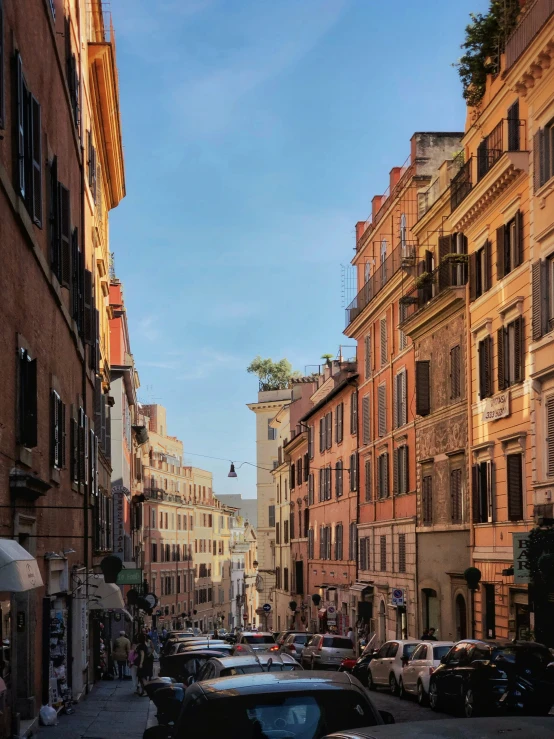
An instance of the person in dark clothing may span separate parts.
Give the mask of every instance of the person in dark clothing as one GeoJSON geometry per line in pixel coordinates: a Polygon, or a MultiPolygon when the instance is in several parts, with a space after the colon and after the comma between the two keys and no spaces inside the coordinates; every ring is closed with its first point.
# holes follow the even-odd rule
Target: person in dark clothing
{"type": "Polygon", "coordinates": [[[435,636],[435,628],[430,628],[428,632],[428,635],[427,640],[436,641],[437,641],[436,637],[435,636]]]}
{"type": "Polygon", "coordinates": [[[137,693],[140,697],[147,695],[144,686],[145,681],[149,678],[149,672],[146,639],[143,633],[138,636],[138,642],[136,652],[137,674],[138,684],[137,693]]]}
{"type": "Polygon", "coordinates": [[[422,636],[421,634],[420,640],[425,641],[429,640],[429,629],[427,626],[423,631],[422,636]]]}

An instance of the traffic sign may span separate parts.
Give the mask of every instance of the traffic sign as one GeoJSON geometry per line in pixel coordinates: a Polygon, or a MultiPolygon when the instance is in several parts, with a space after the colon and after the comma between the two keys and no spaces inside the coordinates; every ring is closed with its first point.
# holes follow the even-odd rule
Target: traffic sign
{"type": "Polygon", "coordinates": [[[330,623],[336,623],[337,613],[335,606],[331,606],[333,605],[327,607],[327,622],[330,623]]]}
{"type": "Polygon", "coordinates": [[[118,573],[116,581],[118,585],[138,585],[142,584],[142,569],[134,568],[136,569],[123,569],[118,573]]]}
{"type": "Polygon", "coordinates": [[[157,597],[152,593],[148,593],[145,597],[145,599],[148,603],[152,609],[157,605],[158,601],[157,597]]]}
{"type": "Polygon", "coordinates": [[[405,606],[405,591],[399,588],[395,588],[392,591],[391,605],[396,606],[405,606]]]}
{"type": "Polygon", "coordinates": [[[265,613],[269,613],[272,609],[272,605],[267,603],[263,605],[262,608],[265,613]]]}

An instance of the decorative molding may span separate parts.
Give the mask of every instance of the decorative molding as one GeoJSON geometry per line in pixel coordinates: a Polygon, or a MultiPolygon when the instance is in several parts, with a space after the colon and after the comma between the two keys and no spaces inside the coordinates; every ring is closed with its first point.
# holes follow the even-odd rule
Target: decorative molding
{"type": "Polygon", "coordinates": [[[477,334],[483,333],[492,334],[492,324],[493,318],[487,317],[475,324],[471,328],[471,333],[475,338],[477,334]]]}
{"type": "Polygon", "coordinates": [[[516,296],[518,297],[513,297],[498,307],[498,313],[503,320],[506,313],[507,313],[513,310],[518,310],[519,315],[523,315],[523,308],[524,296],[516,296]]]}
{"type": "Polygon", "coordinates": [[[554,55],[554,39],[549,39],[545,44],[542,50],[537,54],[524,66],[519,74],[512,83],[511,89],[522,97],[526,97],[529,91],[535,86],[535,82],[541,78],[544,71],[551,66],[554,55]]]}

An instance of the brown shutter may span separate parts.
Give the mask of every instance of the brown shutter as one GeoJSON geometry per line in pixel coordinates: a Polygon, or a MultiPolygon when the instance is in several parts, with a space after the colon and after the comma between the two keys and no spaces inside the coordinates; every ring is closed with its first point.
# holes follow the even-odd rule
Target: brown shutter
{"type": "Polygon", "coordinates": [[[470,302],[473,302],[476,298],[477,287],[476,272],[477,256],[475,252],[474,252],[469,255],[469,296],[470,302]]]}
{"type": "Polygon", "coordinates": [[[514,379],[516,383],[524,380],[524,328],[523,317],[519,316],[515,321],[514,338],[515,372],[515,376],[514,379]]]}
{"type": "Polygon", "coordinates": [[[357,433],[358,429],[358,409],[357,405],[358,401],[358,395],[357,391],[354,391],[351,396],[351,434],[357,433]]]}
{"type": "Polygon", "coordinates": [[[86,343],[91,344],[93,339],[93,328],[92,324],[93,318],[93,306],[92,283],[92,272],[85,269],[84,276],[84,340],[86,343]]]}
{"type": "Polygon", "coordinates": [[[451,361],[451,399],[459,398],[461,393],[461,373],[460,350],[460,344],[451,349],[450,355],[451,361]]]}
{"type": "Polygon", "coordinates": [[[22,63],[20,54],[16,51],[15,55],[16,73],[16,96],[17,118],[17,148],[18,176],[17,185],[19,194],[25,199],[26,193],[26,186],[25,155],[27,147],[26,140],[27,133],[26,129],[25,114],[27,103],[28,92],[24,80],[22,68],[22,63]]]}
{"type": "Polygon", "coordinates": [[[335,442],[338,443],[339,441],[339,427],[338,429],[339,423],[339,416],[338,405],[335,411],[335,442]]]}
{"type": "Polygon", "coordinates": [[[322,417],[319,422],[319,439],[320,443],[319,445],[321,454],[325,451],[325,417],[322,417]]]}
{"type": "Polygon", "coordinates": [[[32,175],[31,179],[32,191],[32,216],[35,223],[42,228],[42,165],[41,142],[42,131],[41,128],[41,110],[40,105],[34,96],[30,95],[31,126],[30,124],[31,141],[30,143],[31,153],[32,175]]]}
{"type": "Polygon", "coordinates": [[[497,366],[498,386],[499,390],[503,390],[506,388],[505,371],[505,328],[500,328],[497,332],[497,352],[498,362],[497,366]]]}
{"type": "MultiPolygon", "coordinates": [[[[365,459],[365,501],[367,502],[371,501],[372,497],[372,490],[371,467],[371,459],[365,459]]],[[[554,398],[552,398],[552,409],[553,427],[554,425],[554,398]]],[[[554,427],[553,429],[553,443],[554,441],[554,427]]],[[[554,464],[554,450],[553,452],[553,466],[554,464]]],[[[553,451],[554,449],[554,442],[553,444],[553,451]]]]}
{"type": "Polygon", "coordinates": [[[524,246],[523,231],[523,214],[521,210],[518,210],[515,216],[515,238],[516,242],[515,247],[515,262],[514,267],[521,265],[523,261],[523,250],[524,246]]]}
{"type": "Polygon", "coordinates": [[[60,458],[60,467],[65,469],[66,463],[66,406],[60,399],[59,404],[59,411],[58,415],[59,421],[59,436],[60,458]]]}
{"type": "Polygon", "coordinates": [[[395,495],[399,493],[399,449],[395,448],[393,451],[393,494],[395,495]]]}
{"type": "Polygon", "coordinates": [[[367,334],[364,341],[365,359],[365,379],[368,379],[371,375],[371,334],[367,334]]]}
{"type": "Polygon", "coordinates": [[[387,362],[388,358],[387,337],[387,321],[386,316],[380,319],[380,354],[381,366],[384,366],[387,362]]]}
{"type": "Polygon", "coordinates": [[[522,464],[522,454],[511,454],[506,456],[507,466],[507,481],[508,503],[508,519],[514,521],[523,519],[523,487],[522,464]]]}
{"type": "Polygon", "coordinates": [[[438,282],[439,290],[442,290],[451,285],[451,270],[450,265],[443,264],[444,257],[453,250],[451,246],[452,242],[452,236],[448,235],[449,236],[441,236],[438,238],[439,266],[438,282]]]}
{"type": "Polygon", "coordinates": [[[497,261],[497,279],[502,279],[505,275],[505,226],[502,226],[496,229],[496,239],[497,261]]]}
{"type": "Polygon", "coordinates": [[[543,179],[544,173],[544,161],[545,139],[545,133],[544,129],[541,129],[536,132],[533,138],[533,160],[534,164],[533,181],[535,193],[544,183],[546,181],[543,179]]]}
{"type": "Polygon", "coordinates": [[[60,252],[61,259],[60,270],[61,284],[65,287],[69,288],[71,280],[71,261],[70,200],[69,190],[60,183],[58,186],[58,212],[60,252]]]}
{"type": "Polygon", "coordinates": [[[370,399],[369,395],[365,395],[362,400],[362,417],[363,439],[363,444],[368,445],[371,441],[370,418],[370,399]]]}
{"type": "Polygon", "coordinates": [[[71,303],[72,317],[78,324],[79,320],[80,298],[80,256],[78,236],[79,236],[77,227],[72,232],[71,255],[71,283],[70,287],[71,291],[71,303]]]}
{"type": "Polygon", "coordinates": [[[389,497],[389,481],[388,472],[389,474],[388,465],[388,453],[384,453],[382,456],[383,462],[383,471],[382,469],[383,477],[383,491],[384,497],[389,497]]]}
{"type": "Polygon", "coordinates": [[[326,448],[329,449],[332,447],[333,415],[332,411],[327,414],[326,438],[326,448]]]}
{"type": "Polygon", "coordinates": [[[75,418],[71,417],[70,424],[70,434],[71,456],[71,480],[74,482],[78,482],[79,476],[79,456],[78,451],[79,447],[78,442],[78,424],[75,418]]]}
{"type": "Polygon", "coordinates": [[[480,504],[479,481],[479,464],[472,465],[472,505],[473,509],[472,514],[472,518],[474,523],[480,523],[480,504]]]}
{"type": "Polygon", "coordinates": [[[423,416],[429,415],[430,411],[430,361],[416,361],[416,414],[423,416]]]}
{"type": "Polygon", "coordinates": [[[490,240],[486,240],[484,245],[485,265],[485,274],[483,277],[483,291],[489,290],[492,286],[492,245],[490,240]]]}
{"type": "Polygon", "coordinates": [[[535,341],[541,338],[547,330],[546,322],[548,318],[547,311],[547,277],[546,262],[542,260],[538,260],[533,264],[532,271],[532,337],[535,341]]]}
{"type": "Polygon", "coordinates": [[[547,477],[554,477],[554,396],[550,396],[546,401],[546,407],[547,445],[547,477]]]}
{"type": "Polygon", "coordinates": [[[51,391],[51,467],[59,467],[59,448],[58,444],[59,436],[59,419],[58,415],[59,411],[58,398],[56,391],[51,391]]]}
{"type": "Polygon", "coordinates": [[[387,431],[386,406],[386,384],[381,384],[378,389],[378,430],[379,436],[384,436],[387,431]]]}
{"type": "Polygon", "coordinates": [[[30,448],[37,447],[37,360],[30,360],[27,352],[25,350],[20,356],[20,374],[19,378],[20,384],[19,402],[20,430],[19,442],[24,446],[30,448]]]}

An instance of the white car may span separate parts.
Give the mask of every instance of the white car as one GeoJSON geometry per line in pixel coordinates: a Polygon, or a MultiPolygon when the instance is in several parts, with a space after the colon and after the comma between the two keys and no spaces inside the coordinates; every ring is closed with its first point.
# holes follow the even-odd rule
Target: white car
{"type": "Polygon", "coordinates": [[[398,693],[399,683],[404,665],[408,662],[412,654],[421,641],[417,639],[410,639],[408,640],[392,640],[385,643],[379,650],[377,654],[369,664],[368,677],[368,685],[369,689],[374,690],[378,686],[388,686],[394,696],[398,693]]]}
{"type": "Polygon", "coordinates": [[[405,698],[406,694],[416,695],[420,705],[426,705],[428,698],[430,677],[434,670],[439,666],[441,658],[447,654],[453,645],[453,641],[433,641],[421,643],[414,651],[408,663],[404,666],[399,683],[400,696],[405,698]]]}

